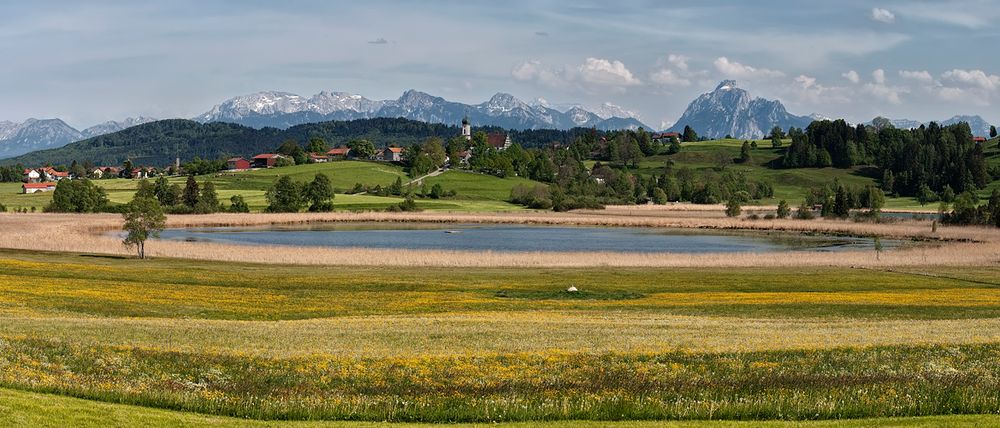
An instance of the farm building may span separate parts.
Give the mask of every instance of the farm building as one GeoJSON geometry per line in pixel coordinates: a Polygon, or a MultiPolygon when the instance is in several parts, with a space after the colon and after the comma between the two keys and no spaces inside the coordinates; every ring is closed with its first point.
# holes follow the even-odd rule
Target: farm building
{"type": "Polygon", "coordinates": [[[251,168],[251,162],[241,157],[234,157],[227,160],[227,169],[233,171],[241,171],[246,170],[251,168]]]}
{"type": "Polygon", "coordinates": [[[487,137],[487,144],[495,149],[500,150],[504,150],[508,148],[512,145],[512,142],[509,135],[507,135],[500,133],[495,134],[489,134],[487,137]]]}
{"type": "Polygon", "coordinates": [[[986,142],[988,140],[984,137],[980,137],[976,136],[978,137],[973,137],[973,141],[978,144],[981,144],[986,142]]]}
{"type": "Polygon", "coordinates": [[[310,156],[310,160],[315,163],[324,163],[329,161],[330,160],[328,156],[323,154],[315,153],[310,153],[309,156],[310,156]]]}
{"type": "Polygon", "coordinates": [[[51,182],[44,182],[42,183],[24,183],[22,186],[22,192],[25,194],[30,194],[39,192],[43,192],[54,191],[57,183],[51,182]]]}
{"type": "Polygon", "coordinates": [[[392,162],[398,162],[402,160],[402,155],[403,149],[398,147],[386,147],[381,153],[381,160],[392,162]]]}
{"type": "Polygon", "coordinates": [[[251,166],[255,168],[270,168],[275,167],[278,160],[286,157],[279,154],[260,154],[253,157],[251,166]]]}
{"type": "Polygon", "coordinates": [[[351,149],[346,147],[337,147],[339,148],[334,148],[330,150],[326,153],[331,159],[348,159],[350,155],[351,149]]]}

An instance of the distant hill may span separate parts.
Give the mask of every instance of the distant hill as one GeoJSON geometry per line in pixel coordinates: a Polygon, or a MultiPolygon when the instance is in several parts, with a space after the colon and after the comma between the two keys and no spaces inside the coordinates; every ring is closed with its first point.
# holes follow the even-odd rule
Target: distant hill
{"type": "MultiPolygon", "coordinates": [[[[376,118],[345,121],[334,121],[297,125],[284,130],[270,127],[258,129],[237,124],[217,122],[205,123],[181,119],[165,120],[143,124],[113,133],[75,142],[59,148],[37,151],[1,161],[0,164],[45,165],[68,165],[74,161],[83,162],[88,160],[98,165],[118,165],[128,158],[138,165],[163,166],[171,164],[178,155],[184,162],[197,157],[208,159],[232,156],[249,156],[272,151],[284,141],[291,139],[303,144],[313,137],[323,138],[332,146],[340,145],[356,139],[366,139],[380,146],[396,145],[404,146],[423,141],[431,137],[438,137],[446,140],[460,134],[460,127],[402,119],[376,118]]],[[[592,129],[505,131],[497,127],[474,127],[473,132],[508,132],[513,141],[526,147],[539,147],[555,142],[569,144],[579,135],[596,132],[592,129]]]]}
{"type": "Polygon", "coordinates": [[[701,136],[712,138],[721,138],[727,135],[740,139],[762,138],[769,133],[774,126],[779,126],[786,130],[790,127],[806,127],[814,120],[810,116],[798,116],[788,113],[780,101],[752,98],[748,92],[738,87],[736,80],[727,80],[720,83],[714,91],[703,94],[691,102],[681,117],[669,131],[682,132],[685,126],[689,126],[701,136]]]}

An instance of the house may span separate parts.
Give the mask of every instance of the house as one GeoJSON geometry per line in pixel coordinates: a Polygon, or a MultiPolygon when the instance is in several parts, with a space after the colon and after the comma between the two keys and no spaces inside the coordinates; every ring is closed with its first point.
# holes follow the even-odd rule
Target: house
{"type": "Polygon", "coordinates": [[[680,140],[681,136],[680,133],[674,132],[665,132],[663,133],[655,133],[651,135],[651,139],[655,141],[668,142],[674,139],[680,140]]]}
{"type": "Polygon", "coordinates": [[[231,171],[242,171],[250,169],[251,165],[250,161],[247,160],[241,157],[234,157],[227,160],[227,169],[231,171]]]}
{"type": "Polygon", "coordinates": [[[456,159],[447,158],[446,160],[449,164],[454,166],[457,165],[467,165],[471,157],[471,151],[467,150],[465,151],[461,151],[456,154],[456,159]]]}
{"type": "Polygon", "coordinates": [[[978,137],[973,137],[973,142],[977,144],[981,144],[986,142],[988,140],[984,137],[982,137],[976,136],[978,137]]]}
{"type": "Polygon", "coordinates": [[[326,154],[332,159],[348,159],[350,155],[351,149],[346,147],[341,146],[341,147],[330,149],[326,154]]]}
{"type": "Polygon", "coordinates": [[[131,178],[136,179],[147,179],[154,175],[155,175],[155,170],[151,167],[140,167],[138,168],[134,168],[130,171],[131,173],[131,178]]]}
{"type": "Polygon", "coordinates": [[[381,160],[391,162],[400,162],[402,159],[402,155],[403,149],[398,147],[386,147],[381,153],[381,160]]]}
{"type": "Polygon", "coordinates": [[[41,183],[24,183],[22,186],[22,190],[24,194],[30,194],[39,192],[43,192],[54,191],[57,183],[51,182],[43,182],[41,183]]]}
{"type": "Polygon", "coordinates": [[[489,134],[487,137],[487,144],[497,150],[505,150],[511,146],[512,144],[511,140],[509,136],[501,133],[495,134],[489,134]]]}
{"type": "Polygon", "coordinates": [[[327,155],[316,153],[310,153],[309,156],[310,156],[310,160],[315,163],[324,163],[329,161],[329,157],[327,155]]]}
{"type": "Polygon", "coordinates": [[[279,154],[260,154],[253,157],[252,162],[252,167],[257,168],[270,168],[275,167],[278,160],[286,157],[279,154]]]}
{"type": "Polygon", "coordinates": [[[93,170],[89,172],[89,176],[95,178],[99,179],[103,177],[104,171],[104,169],[100,167],[97,167],[93,169],[93,170]]]}
{"type": "Polygon", "coordinates": [[[57,171],[53,169],[51,169],[45,173],[47,180],[52,181],[59,181],[59,180],[71,178],[70,173],[66,172],[57,171]]]}
{"type": "Polygon", "coordinates": [[[23,173],[24,177],[23,181],[27,183],[37,183],[41,181],[41,174],[38,170],[32,169],[25,169],[23,173]]]}

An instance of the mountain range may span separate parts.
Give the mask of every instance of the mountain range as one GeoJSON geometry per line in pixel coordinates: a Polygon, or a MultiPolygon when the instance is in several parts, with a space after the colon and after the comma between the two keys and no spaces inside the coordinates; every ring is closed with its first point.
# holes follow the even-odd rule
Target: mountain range
{"type": "MultiPolygon", "coordinates": [[[[964,122],[968,123],[974,136],[989,137],[991,125],[978,115],[958,115],[943,121],[937,121],[938,125],[946,126],[964,122]]],[[[871,121],[865,123],[865,125],[873,125],[877,122],[884,120],[896,128],[903,129],[912,129],[929,124],[929,122],[924,122],[908,119],[892,119],[877,117],[871,121]]]]}
{"type": "Polygon", "coordinates": [[[431,123],[457,124],[467,117],[476,126],[496,126],[511,130],[550,129],[566,130],[576,127],[592,127],[600,130],[650,128],[639,121],[633,113],[611,103],[604,103],[595,113],[575,104],[564,109],[554,108],[543,102],[529,104],[509,94],[498,93],[485,102],[473,105],[456,102],[415,90],[407,90],[396,100],[372,100],[359,95],[342,92],[321,92],[308,98],[292,93],[269,91],[231,98],[193,119],[201,123],[218,122],[234,123],[256,128],[271,127],[282,129],[301,124],[326,121],[377,118],[403,118],[431,123]]]}
{"type": "Polygon", "coordinates": [[[122,130],[127,128],[157,120],[152,118],[138,117],[117,121],[110,121],[87,128],[81,131],[76,129],[59,119],[29,119],[19,123],[7,121],[0,121],[0,159],[12,157],[38,150],[61,147],[73,142],[122,130]]]}

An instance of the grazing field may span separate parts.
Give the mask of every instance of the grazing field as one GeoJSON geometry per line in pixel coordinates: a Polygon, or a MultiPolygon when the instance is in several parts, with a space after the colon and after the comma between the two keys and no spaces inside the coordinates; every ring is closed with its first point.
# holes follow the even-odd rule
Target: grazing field
{"type": "MultiPolygon", "coordinates": [[[[167,259],[141,260],[81,254],[18,252],[0,251],[0,388],[24,418],[40,418],[30,402],[34,392],[213,415],[202,416],[109,404],[106,411],[123,418],[148,411],[155,420],[235,423],[218,415],[260,419],[444,422],[655,419],[767,419],[792,420],[996,413],[1000,402],[1000,267],[865,269],[808,267],[788,269],[749,268],[653,269],[621,268],[561,269],[420,268],[258,265],[167,259]],[[572,284],[579,293],[563,291],[572,284]]],[[[993,420],[976,417],[905,420],[925,424],[993,420]]],[[[817,426],[857,426],[894,420],[825,423],[817,426]]],[[[59,409],[96,406],[66,398],[59,409]]]]}
{"type": "MultiPolygon", "coordinates": [[[[199,184],[211,180],[216,186],[219,199],[226,206],[233,195],[242,195],[252,211],[262,211],[267,205],[264,192],[282,175],[288,175],[299,182],[311,181],[317,173],[324,173],[329,177],[336,192],[334,207],[339,210],[381,210],[401,202],[402,197],[383,197],[365,194],[355,195],[344,193],[351,191],[357,183],[370,187],[391,185],[398,178],[407,183],[411,180],[400,166],[382,162],[338,161],[269,169],[235,172],[227,172],[197,177],[199,184]]],[[[450,171],[427,180],[428,187],[441,183],[445,191],[454,191],[458,194],[452,198],[436,199],[418,199],[417,204],[421,209],[444,211],[516,211],[524,209],[519,206],[508,203],[511,189],[518,184],[535,183],[530,180],[515,177],[503,179],[491,176],[457,171],[450,171]]],[[[51,193],[21,194],[21,183],[0,183],[0,202],[10,210],[23,208],[41,211],[51,200],[51,193]]],[[[137,181],[124,179],[95,180],[95,183],[105,189],[111,203],[122,204],[129,202],[134,195],[137,181]]],[[[171,177],[170,182],[184,186],[187,177],[171,177]]]]}

